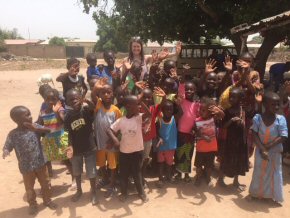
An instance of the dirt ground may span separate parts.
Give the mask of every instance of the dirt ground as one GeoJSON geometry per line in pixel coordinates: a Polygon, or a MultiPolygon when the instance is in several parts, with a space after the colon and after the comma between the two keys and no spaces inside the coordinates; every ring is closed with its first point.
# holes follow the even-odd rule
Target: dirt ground
{"type": "MultiPolygon", "coordinates": [[[[42,206],[42,199],[38,196],[39,207],[40,211],[36,217],[68,217],[72,218],[109,217],[124,217],[128,216],[135,217],[195,217],[204,218],[251,217],[276,218],[278,217],[289,218],[290,198],[290,167],[284,167],[284,197],[285,201],[282,207],[278,207],[272,204],[261,201],[253,201],[249,202],[244,198],[249,194],[247,190],[241,193],[235,190],[231,184],[233,180],[229,179],[224,180],[230,185],[225,189],[218,187],[208,188],[204,183],[201,187],[197,188],[191,183],[188,184],[183,182],[176,185],[169,185],[162,189],[156,189],[154,182],[158,179],[154,178],[149,179],[149,189],[145,189],[149,198],[149,202],[143,205],[136,195],[132,194],[126,203],[122,203],[115,197],[108,199],[103,198],[104,190],[98,191],[100,198],[100,206],[94,207],[90,204],[89,185],[89,181],[85,179],[82,184],[84,193],[81,199],[78,203],[71,203],[70,198],[74,192],[70,191],[70,175],[66,175],[66,170],[64,166],[56,163],[53,166],[55,176],[52,180],[53,199],[58,205],[56,212],[42,206]]],[[[35,121],[42,101],[41,97],[37,94],[38,88],[36,82],[39,76],[44,73],[51,73],[54,79],[59,72],[65,72],[65,69],[50,69],[39,70],[9,71],[3,68],[0,72],[0,91],[1,95],[0,102],[1,109],[0,118],[2,122],[0,130],[0,145],[3,146],[8,132],[16,126],[9,117],[9,112],[12,107],[18,105],[25,105],[30,109],[35,121]]],[[[23,181],[18,169],[17,161],[14,151],[11,155],[4,160],[0,157],[0,194],[0,218],[30,217],[27,213],[27,204],[25,201],[25,193],[23,181]]],[[[241,182],[249,187],[252,174],[251,170],[245,177],[241,177],[241,182]]],[[[39,194],[39,185],[36,181],[35,188],[39,194]]],[[[56,82],[56,88],[61,89],[61,85],[56,82]]],[[[81,73],[85,74],[85,69],[81,69],[81,73]]],[[[216,184],[216,176],[213,183],[216,184]]],[[[190,175],[193,177],[195,172],[190,175]]]]}

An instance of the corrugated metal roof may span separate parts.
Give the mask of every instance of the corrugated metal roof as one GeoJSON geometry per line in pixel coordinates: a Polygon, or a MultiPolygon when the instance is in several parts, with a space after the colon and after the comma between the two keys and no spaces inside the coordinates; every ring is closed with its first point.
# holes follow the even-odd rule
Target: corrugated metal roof
{"type": "Polygon", "coordinates": [[[255,23],[250,25],[246,24],[242,24],[231,29],[231,34],[235,34],[239,33],[239,34],[243,33],[250,34],[263,30],[270,29],[274,26],[280,24],[290,24],[290,11],[287,11],[278,15],[263,19],[258,22],[255,23]]]}

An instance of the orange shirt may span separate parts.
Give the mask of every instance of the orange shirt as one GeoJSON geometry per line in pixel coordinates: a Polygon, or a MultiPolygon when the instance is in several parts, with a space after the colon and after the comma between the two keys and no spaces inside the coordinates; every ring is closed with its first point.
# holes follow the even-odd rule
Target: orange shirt
{"type": "Polygon", "coordinates": [[[215,123],[213,118],[207,119],[209,120],[204,120],[200,117],[196,119],[196,120],[197,142],[196,147],[197,152],[212,152],[217,151],[217,147],[216,130],[215,123]]]}

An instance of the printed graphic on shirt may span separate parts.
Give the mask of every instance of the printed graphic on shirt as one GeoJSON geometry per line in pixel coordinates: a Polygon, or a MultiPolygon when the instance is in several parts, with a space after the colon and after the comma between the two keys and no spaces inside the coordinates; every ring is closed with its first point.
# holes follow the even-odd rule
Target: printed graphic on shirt
{"type": "Polygon", "coordinates": [[[75,121],[71,123],[71,126],[72,130],[77,130],[81,128],[86,125],[84,118],[79,118],[81,119],[75,120],[75,121]]]}

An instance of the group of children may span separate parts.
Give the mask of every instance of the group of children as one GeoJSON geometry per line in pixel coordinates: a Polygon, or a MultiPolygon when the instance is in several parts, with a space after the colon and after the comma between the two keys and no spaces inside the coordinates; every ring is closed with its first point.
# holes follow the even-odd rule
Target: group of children
{"type": "MultiPolygon", "coordinates": [[[[246,175],[251,164],[249,159],[255,149],[254,171],[249,191],[252,198],[262,198],[271,199],[279,203],[283,202],[282,188],[283,184],[281,163],[283,144],[288,136],[287,122],[284,116],[278,114],[280,98],[275,92],[264,91],[257,72],[250,70],[253,58],[249,53],[243,53],[234,65],[228,56],[223,64],[227,72],[216,72],[215,61],[211,60],[206,63],[204,72],[196,77],[185,76],[177,74],[176,63],[171,59],[158,58],[158,54],[152,54],[151,63],[144,68],[144,61],[136,60],[125,60],[122,66],[116,67],[114,52],[104,52],[104,59],[108,65],[97,65],[96,54],[88,54],[87,85],[83,76],[78,75],[80,67],[79,60],[72,58],[67,60],[67,73],[60,74],[56,80],[63,85],[63,96],[59,95],[58,91],[45,84],[40,87],[40,93],[44,99],[37,122],[33,123],[29,109],[23,106],[17,106],[11,109],[10,117],[18,126],[8,134],[3,150],[4,158],[14,149],[16,153],[26,189],[30,212],[34,214],[37,210],[36,197],[33,189],[35,178],[39,180],[45,205],[51,208],[57,207],[50,199],[50,184],[47,172],[52,173],[51,161],[58,160],[63,161],[76,184],[76,192],[72,197],[72,201],[77,202],[82,195],[81,178],[84,161],[91,188],[91,201],[93,205],[98,204],[97,188],[107,187],[106,197],[112,197],[119,183],[121,193],[119,197],[122,202],[128,198],[128,183],[133,179],[140,199],[144,202],[149,201],[143,188],[147,187],[146,170],[150,164],[158,168],[158,179],[156,186],[163,189],[165,182],[175,183],[182,179],[187,182],[191,182],[192,162],[196,169],[195,185],[199,187],[204,177],[208,186],[213,186],[212,173],[216,160],[219,164],[218,186],[226,187],[224,176],[233,178],[233,185],[242,191],[246,187],[239,183],[238,177],[246,175]],[[101,178],[97,180],[97,168],[101,178]],[[194,148],[196,150],[193,163],[194,148]],[[153,165],[154,160],[157,164],[153,165]]],[[[286,82],[284,95],[290,96],[289,86],[286,82]]],[[[285,106],[289,99],[283,97],[285,106]]]]}

